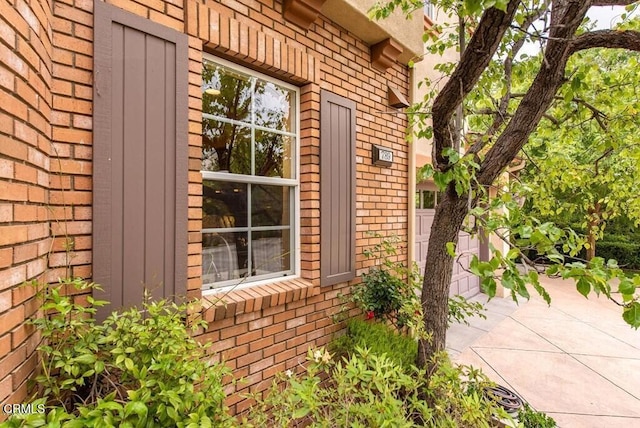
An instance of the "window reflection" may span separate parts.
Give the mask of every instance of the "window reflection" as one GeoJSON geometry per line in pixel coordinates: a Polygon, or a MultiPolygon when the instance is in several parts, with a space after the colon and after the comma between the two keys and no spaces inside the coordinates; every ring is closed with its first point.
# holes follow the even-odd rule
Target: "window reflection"
{"type": "Polygon", "coordinates": [[[291,178],[292,167],[291,163],[292,151],[292,141],[291,137],[266,131],[256,131],[255,138],[256,143],[255,148],[255,175],[261,176],[274,177],[291,178]]]}
{"type": "Polygon", "coordinates": [[[241,174],[251,174],[251,133],[250,128],[234,124],[226,123],[211,119],[203,119],[203,150],[202,169],[208,171],[217,171],[241,174]]]}
{"type": "Polygon", "coordinates": [[[203,70],[202,99],[203,106],[202,135],[202,171],[227,174],[203,174],[202,239],[203,254],[202,263],[203,284],[212,287],[224,286],[257,279],[277,277],[292,273],[294,256],[291,251],[294,246],[292,232],[294,226],[296,177],[296,114],[297,92],[273,82],[205,60],[203,70]]]}
{"type": "Polygon", "coordinates": [[[290,188],[283,186],[257,185],[252,185],[252,203],[251,207],[252,217],[252,226],[282,226],[290,224],[289,205],[290,207],[290,188]]]}

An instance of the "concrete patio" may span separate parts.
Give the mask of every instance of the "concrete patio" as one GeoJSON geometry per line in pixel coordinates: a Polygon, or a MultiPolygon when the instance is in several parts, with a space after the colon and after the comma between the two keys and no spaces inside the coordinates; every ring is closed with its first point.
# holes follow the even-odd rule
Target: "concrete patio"
{"type": "MultiPolygon", "coordinates": [[[[492,380],[513,390],[534,408],[553,417],[559,426],[565,428],[640,427],[640,331],[633,330],[622,320],[621,309],[604,298],[593,295],[587,300],[577,292],[573,282],[556,279],[543,279],[543,283],[552,297],[551,308],[537,295],[528,302],[524,301],[517,305],[509,298],[496,298],[487,303],[487,319],[473,319],[470,326],[454,324],[448,332],[447,349],[457,362],[481,368],[492,380]]],[[[485,302],[487,296],[479,295],[473,299],[485,302]]]]}

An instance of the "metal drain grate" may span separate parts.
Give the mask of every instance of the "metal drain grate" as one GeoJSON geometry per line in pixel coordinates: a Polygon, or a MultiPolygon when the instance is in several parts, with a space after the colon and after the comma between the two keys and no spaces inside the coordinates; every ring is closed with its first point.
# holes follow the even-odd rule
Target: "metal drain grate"
{"type": "Polygon", "coordinates": [[[517,414],[523,406],[523,401],[517,394],[505,387],[498,384],[497,386],[484,388],[484,396],[494,401],[503,408],[510,414],[517,414]]]}

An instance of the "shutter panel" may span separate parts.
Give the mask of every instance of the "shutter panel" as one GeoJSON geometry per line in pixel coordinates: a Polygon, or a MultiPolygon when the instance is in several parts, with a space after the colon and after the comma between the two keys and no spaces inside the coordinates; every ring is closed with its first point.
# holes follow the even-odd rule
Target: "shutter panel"
{"type": "Polygon", "coordinates": [[[351,280],[355,277],[355,236],[356,212],[355,208],[356,196],[355,124],[356,106],[354,102],[329,92],[322,90],[321,96],[320,190],[321,194],[320,208],[321,225],[321,285],[330,285],[351,280]]]}
{"type": "Polygon", "coordinates": [[[187,269],[187,251],[188,93],[188,36],[96,0],[94,15],[94,71],[93,280],[104,288],[104,292],[96,292],[94,297],[110,301],[111,305],[98,315],[103,318],[110,310],[138,305],[142,302],[144,287],[150,291],[153,299],[170,298],[186,293],[187,269]]]}

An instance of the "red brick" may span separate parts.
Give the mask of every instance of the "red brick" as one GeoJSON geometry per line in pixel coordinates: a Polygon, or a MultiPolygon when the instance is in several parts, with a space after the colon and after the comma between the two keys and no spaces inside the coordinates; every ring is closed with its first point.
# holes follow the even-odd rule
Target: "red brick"
{"type": "Polygon", "coordinates": [[[260,331],[252,331],[254,332],[250,332],[237,336],[236,340],[238,345],[249,343],[256,341],[262,338],[262,332],[260,331]]]}
{"type": "Polygon", "coordinates": [[[0,336],[0,359],[4,358],[11,350],[11,336],[10,334],[6,334],[2,336],[0,336]]]}
{"type": "MultiPolygon", "coordinates": [[[[21,305],[6,312],[2,315],[2,323],[0,323],[0,334],[4,334],[10,331],[25,320],[25,314],[24,307],[25,306],[21,305]]],[[[0,361],[0,377],[3,377],[2,370],[3,363],[0,361]]]]}
{"type": "MultiPolygon", "coordinates": [[[[0,271],[0,290],[4,290],[13,286],[21,284],[27,280],[26,271],[26,267],[23,265],[19,265],[11,268],[0,271]]],[[[0,323],[0,329],[4,326],[0,323]]]]}
{"type": "Polygon", "coordinates": [[[273,365],[274,363],[274,358],[275,357],[271,356],[262,359],[259,361],[249,365],[249,372],[252,374],[259,372],[273,365]]]}
{"type": "Polygon", "coordinates": [[[250,352],[255,352],[259,350],[267,347],[273,345],[274,341],[274,337],[272,336],[271,336],[261,339],[253,341],[249,344],[249,348],[250,352]]]}
{"type": "MultiPolygon", "coordinates": [[[[0,402],[4,403],[6,398],[13,392],[13,388],[12,377],[10,376],[6,376],[6,377],[0,380],[0,402]]],[[[2,422],[3,418],[4,417],[0,416],[0,422],[2,422]]]]}
{"type": "Polygon", "coordinates": [[[261,352],[253,352],[255,353],[250,353],[241,357],[237,358],[237,366],[239,367],[243,367],[256,362],[257,361],[261,360],[262,356],[261,352]]]}

